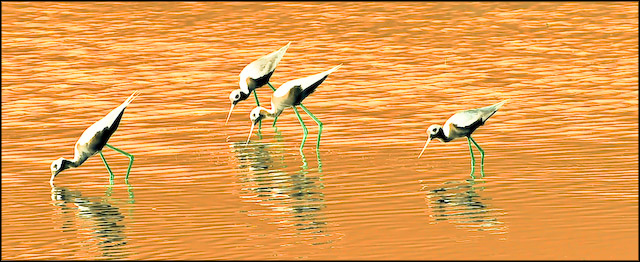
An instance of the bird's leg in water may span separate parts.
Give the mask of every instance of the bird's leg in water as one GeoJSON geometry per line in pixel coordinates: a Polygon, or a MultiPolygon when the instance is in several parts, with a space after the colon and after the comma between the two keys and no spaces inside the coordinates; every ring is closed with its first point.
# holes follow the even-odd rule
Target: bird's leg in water
{"type": "MultiPolygon", "coordinates": [[[[275,127],[277,119],[278,119],[277,115],[274,119],[272,126],[273,127],[275,127]]],[[[276,90],[269,82],[267,83],[268,85],[272,90],[272,91],[276,91],[276,90]]]]}
{"type": "MultiPolygon", "coordinates": [[[[128,167],[125,179],[125,183],[126,181],[128,184],[128,179],[132,165],[134,160],[134,156],[124,151],[114,147],[108,144],[106,144],[106,146],[128,157],[130,161],[128,167]]],[[[106,160],[105,163],[106,165],[106,160]]]]}
{"type": "Polygon", "coordinates": [[[110,180],[109,178],[110,184],[113,184],[114,176],[114,175],[109,166],[101,151],[99,151],[101,158],[107,169],[110,175],[110,180]]]}
{"type": "Polygon", "coordinates": [[[483,150],[475,141],[470,135],[469,138],[472,142],[473,142],[480,152],[481,154],[481,174],[483,178],[484,176],[484,158],[485,154],[483,150]]]}
{"type": "Polygon", "coordinates": [[[470,176],[474,179],[475,179],[474,173],[475,165],[475,160],[472,148],[471,141],[470,137],[467,137],[469,147],[470,151],[471,159],[471,172],[470,176]]]}
{"type": "MultiPolygon", "coordinates": [[[[253,91],[254,97],[256,101],[257,106],[260,106],[259,99],[258,99],[256,90],[253,91]]],[[[260,132],[261,128],[261,120],[259,120],[259,126],[258,133],[260,132]]]]}
{"type": "Polygon", "coordinates": [[[317,145],[316,150],[319,150],[319,145],[321,137],[321,134],[323,126],[322,122],[315,117],[308,109],[301,104],[300,103],[300,107],[318,124],[319,128],[317,140],[317,145]]]}
{"type": "Polygon", "coordinates": [[[302,150],[307,137],[308,131],[295,105],[293,108],[298,118],[300,123],[303,128],[303,131],[304,135],[301,143],[300,150],[302,154],[302,150]]]}

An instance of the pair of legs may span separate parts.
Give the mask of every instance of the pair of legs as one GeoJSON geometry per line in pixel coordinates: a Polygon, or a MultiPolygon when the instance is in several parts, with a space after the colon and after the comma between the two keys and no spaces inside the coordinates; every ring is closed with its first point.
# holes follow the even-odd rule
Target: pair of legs
{"type": "MultiPolygon", "coordinates": [[[[125,180],[126,183],[128,183],[128,177],[134,160],[134,156],[126,152],[116,148],[108,144],[106,144],[106,146],[128,157],[129,159],[129,164],[126,175],[125,180]]],[[[114,175],[104,157],[102,153],[102,151],[99,151],[100,155],[110,175],[110,183],[113,184],[114,176],[114,175]]]]}
{"type": "MultiPolygon", "coordinates": [[[[322,164],[319,151],[320,150],[316,149],[316,154],[318,165],[318,172],[322,173],[322,164]]],[[[300,152],[301,154],[303,165],[301,166],[302,170],[306,170],[308,168],[308,164],[306,160],[306,158],[302,150],[300,152]]]]}
{"type": "MultiPolygon", "coordinates": [[[[317,140],[316,150],[318,150],[321,137],[321,134],[323,126],[322,122],[317,119],[308,109],[301,104],[300,103],[300,107],[318,124],[319,130],[317,140]]],[[[298,111],[296,106],[294,106],[293,109],[303,129],[303,138],[301,143],[300,150],[302,152],[308,133],[308,131],[298,111]]]]}
{"type": "Polygon", "coordinates": [[[484,176],[484,168],[483,170],[484,164],[484,152],[481,148],[475,141],[471,136],[467,136],[468,143],[470,151],[471,157],[471,174],[470,174],[472,178],[475,178],[474,174],[475,164],[475,160],[472,148],[471,142],[473,142],[481,154],[481,174],[483,178],[484,176]]]}

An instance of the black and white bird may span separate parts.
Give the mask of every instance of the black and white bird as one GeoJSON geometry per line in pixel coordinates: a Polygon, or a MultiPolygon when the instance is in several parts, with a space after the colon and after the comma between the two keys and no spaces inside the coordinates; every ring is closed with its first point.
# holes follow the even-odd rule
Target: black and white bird
{"type": "Polygon", "coordinates": [[[250,119],[252,124],[247,142],[248,144],[249,141],[256,123],[265,117],[276,118],[287,108],[292,107],[297,116],[300,123],[303,128],[304,134],[300,149],[302,150],[308,133],[307,129],[298,112],[296,106],[300,106],[319,126],[319,132],[317,140],[317,149],[319,146],[323,124],[308,110],[301,103],[303,100],[316,90],[319,85],[333,72],[337,70],[342,64],[324,72],[286,82],[279,87],[272,95],[271,100],[271,109],[267,109],[261,106],[259,106],[253,109],[250,114],[250,119]]]}
{"type": "Polygon", "coordinates": [[[97,153],[99,153],[111,176],[113,179],[113,175],[101,151],[105,145],[129,157],[130,161],[126,177],[127,180],[134,159],[133,155],[127,153],[121,150],[107,144],[108,140],[117,129],[121,119],[127,106],[139,95],[139,91],[133,91],[135,92],[120,105],[114,109],[104,117],[87,128],[82,134],[75,145],[74,160],[68,160],[62,157],[52,162],[50,167],[51,173],[50,183],[52,187],[54,179],[60,172],[72,167],[77,168],[89,158],[97,153]]]}
{"type": "Polygon", "coordinates": [[[468,142],[472,161],[472,169],[471,174],[473,177],[475,162],[471,142],[473,142],[480,152],[482,160],[481,166],[482,166],[481,172],[484,177],[483,165],[484,163],[484,152],[471,136],[474,131],[488,120],[496,112],[508,99],[493,105],[480,108],[461,111],[456,113],[447,120],[443,126],[436,124],[432,125],[427,129],[428,139],[418,158],[422,156],[430,141],[435,138],[443,142],[448,142],[457,138],[466,137],[468,142]]]}
{"type": "MultiPolygon", "coordinates": [[[[226,125],[229,119],[235,105],[239,102],[247,99],[254,90],[268,84],[273,90],[273,87],[269,84],[269,80],[276,68],[279,62],[282,58],[287,50],[291,42],[288,43],[288,44],[278,50],[261,57],[244,67],[240,74],[239,86],[240,88],[232,91],[229,96],[231,103],[231,107],[227,118],[224,125],[226,125]]],[[[254,93],[257,105],[259,106],[259,102],[256,94],[254,93]]]]}

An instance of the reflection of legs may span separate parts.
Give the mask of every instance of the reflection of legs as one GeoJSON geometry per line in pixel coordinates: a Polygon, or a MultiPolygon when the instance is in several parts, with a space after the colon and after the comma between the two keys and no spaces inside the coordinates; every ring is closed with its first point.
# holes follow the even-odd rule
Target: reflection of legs
{"type": "Polygon", "coordinates": [[[318,167],[318,172],[320,172],[321,174],[322,170],[322,164],[321,162],[319,150],[316,150],[317,157],[318,167]]]}
{"type": "Polygon", "coordinates": [[[101,151],[100,152],[99,151],[101,158],[107,169],[110,175],[110,179],[109,179],[111,184],[113,184],[114,176],[114,175],[104,157],[101,151]]]}
{"type": "MultiPolygon", "coordinates": [[[[129,195],[129,199],[128,203],[132,204],[135,203],[133,189],[132,185],[126,181],[127,186],[128,188],[127,190],[129,195]]],[[[111,197],[113,189],[113,180],[110,181],[110,186],[107,187],[107,189],[105,193],[106,197],[111,197]]],[[[131,209],[130,212],[131,214],[131,209]]]]}
{"type": "Polygon", "coordinates": [[[126,183],[128,187],[129,199],[130,199],[129,203],[135,203],[133,191],[133,187],[127,182],[126,183]]]}
{"type": "Polygon", "coordinates": [[[295,105],[293,108],[296,114],[303,129],[303,131],[304,135],[301,144],[300,149],[301,153],[303,148],[307,137],[308,131],[295,105]]]}
{"type": "Polygon", "coordinates": [[[475,141],[474,139],[469,136],[469,139],[473,142],[480,152],[481,154],[481,173],[484,178],[484,157],[485,155],[483,150],[475,141]]]}
{"type": "Polygon", "coordinates": [[[471,159],[471,172],[470,176],[473,178],[475,178],[474,174],[475,164],[475,160],[472,148],[471,141],[470,137],[467,137],[469,147],[470,151],[471,159]]]}
{"type": "MultiPolygon", "coordinates": [[[[128,179],[131,168],[134,160],[134,156],[121,150],[114,147],[108,144],[106,144],[106,146],[128,157],[130,161],[128,167],[125,179],[126,182],[128,182],[128,179]]],[[[105,163],[106,165],[106,160],[105,163]]]]}
{"type": "MultiPolygon", "coordinates": [[[[275,127],[278,116],[277,118],[277,115],[274,119],[272,126],[273,127],[275,127]]],[[[268,85],[272,90],[272,91],[276,91],[276,90],[269,82],[267,83],[268,85]]]]}
{"type": "Polygon", "coordinates": [[[319,128],[317,140],[317,145],[316,150],[318,150],[321,137],[321,134],[323,126],[322,122],[321,122],[305,107],[301,104],[300,103],[300,107],[318,124],[319,128]]]}
{"type": "Polygon", "coordinates": [[[308,169],[308,164],[306,160],[306,158],[302,150],[300,151],[301,155],[303,164],[301,167],[302,170],[304,170],[308,169]]]}
{"type": "Polygon", "coordinates": [[[281,132],[279,131],[277,127],[274,127],[275,136],[273,137],[277,140],[275,141],[281,142],[283,141],[281,132]]]}

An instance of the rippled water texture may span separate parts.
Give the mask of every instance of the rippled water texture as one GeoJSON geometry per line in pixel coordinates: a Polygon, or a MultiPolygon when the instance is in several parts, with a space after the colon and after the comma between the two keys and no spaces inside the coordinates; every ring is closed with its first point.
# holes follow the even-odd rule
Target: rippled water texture
{"type": "MultiPolygon", "coordinates": [[[[634,2],[463,3],[445,2],[273,2],[161,2],[2,2],[2,259],[638,259],[638,4],[634,2]],[[250,125],[249,112],[256,105],[252,97],[236,106],[227,126],[223,125],[229,109],[229,93],[238,86],[238,74],[247,63],[288,43],[292,43],[270,81],[274,86],[342,64],[303,104],[324,123],[320,149],[316,151],[317,124],[299,109],[310,132],[301,155],[302,130],[293,110],[287,108],[274,129],[267,120],[245,145],[250,125]],[[56,179],[56,187],[49,187],[50,163],[60,157],[73,158],[73,146],[83,130],[125,100],[136,89],[142,93],[127,109],[118,130],[108,143],[136,156],[128,183],[124,179],[128,158],[108,148],[103,152],[115,174],[113,185],[99,156],[92,157],[79,168],[63,171],[56,179]],[[477,150],[475,179],[470,176],[470,156],[465,138],[446,143],[432,141],[422,158],[416,159],[427,138],[426,129],[431,124],[442,124],[456,111],[490,105],[506,99],[510,100],[473,135],[485,152],[485,177],[480,176],[480,155],[477,150]]],[[[267,86],[257,90],[261,102],[268,105],[272,91],[267,86]]]]}

